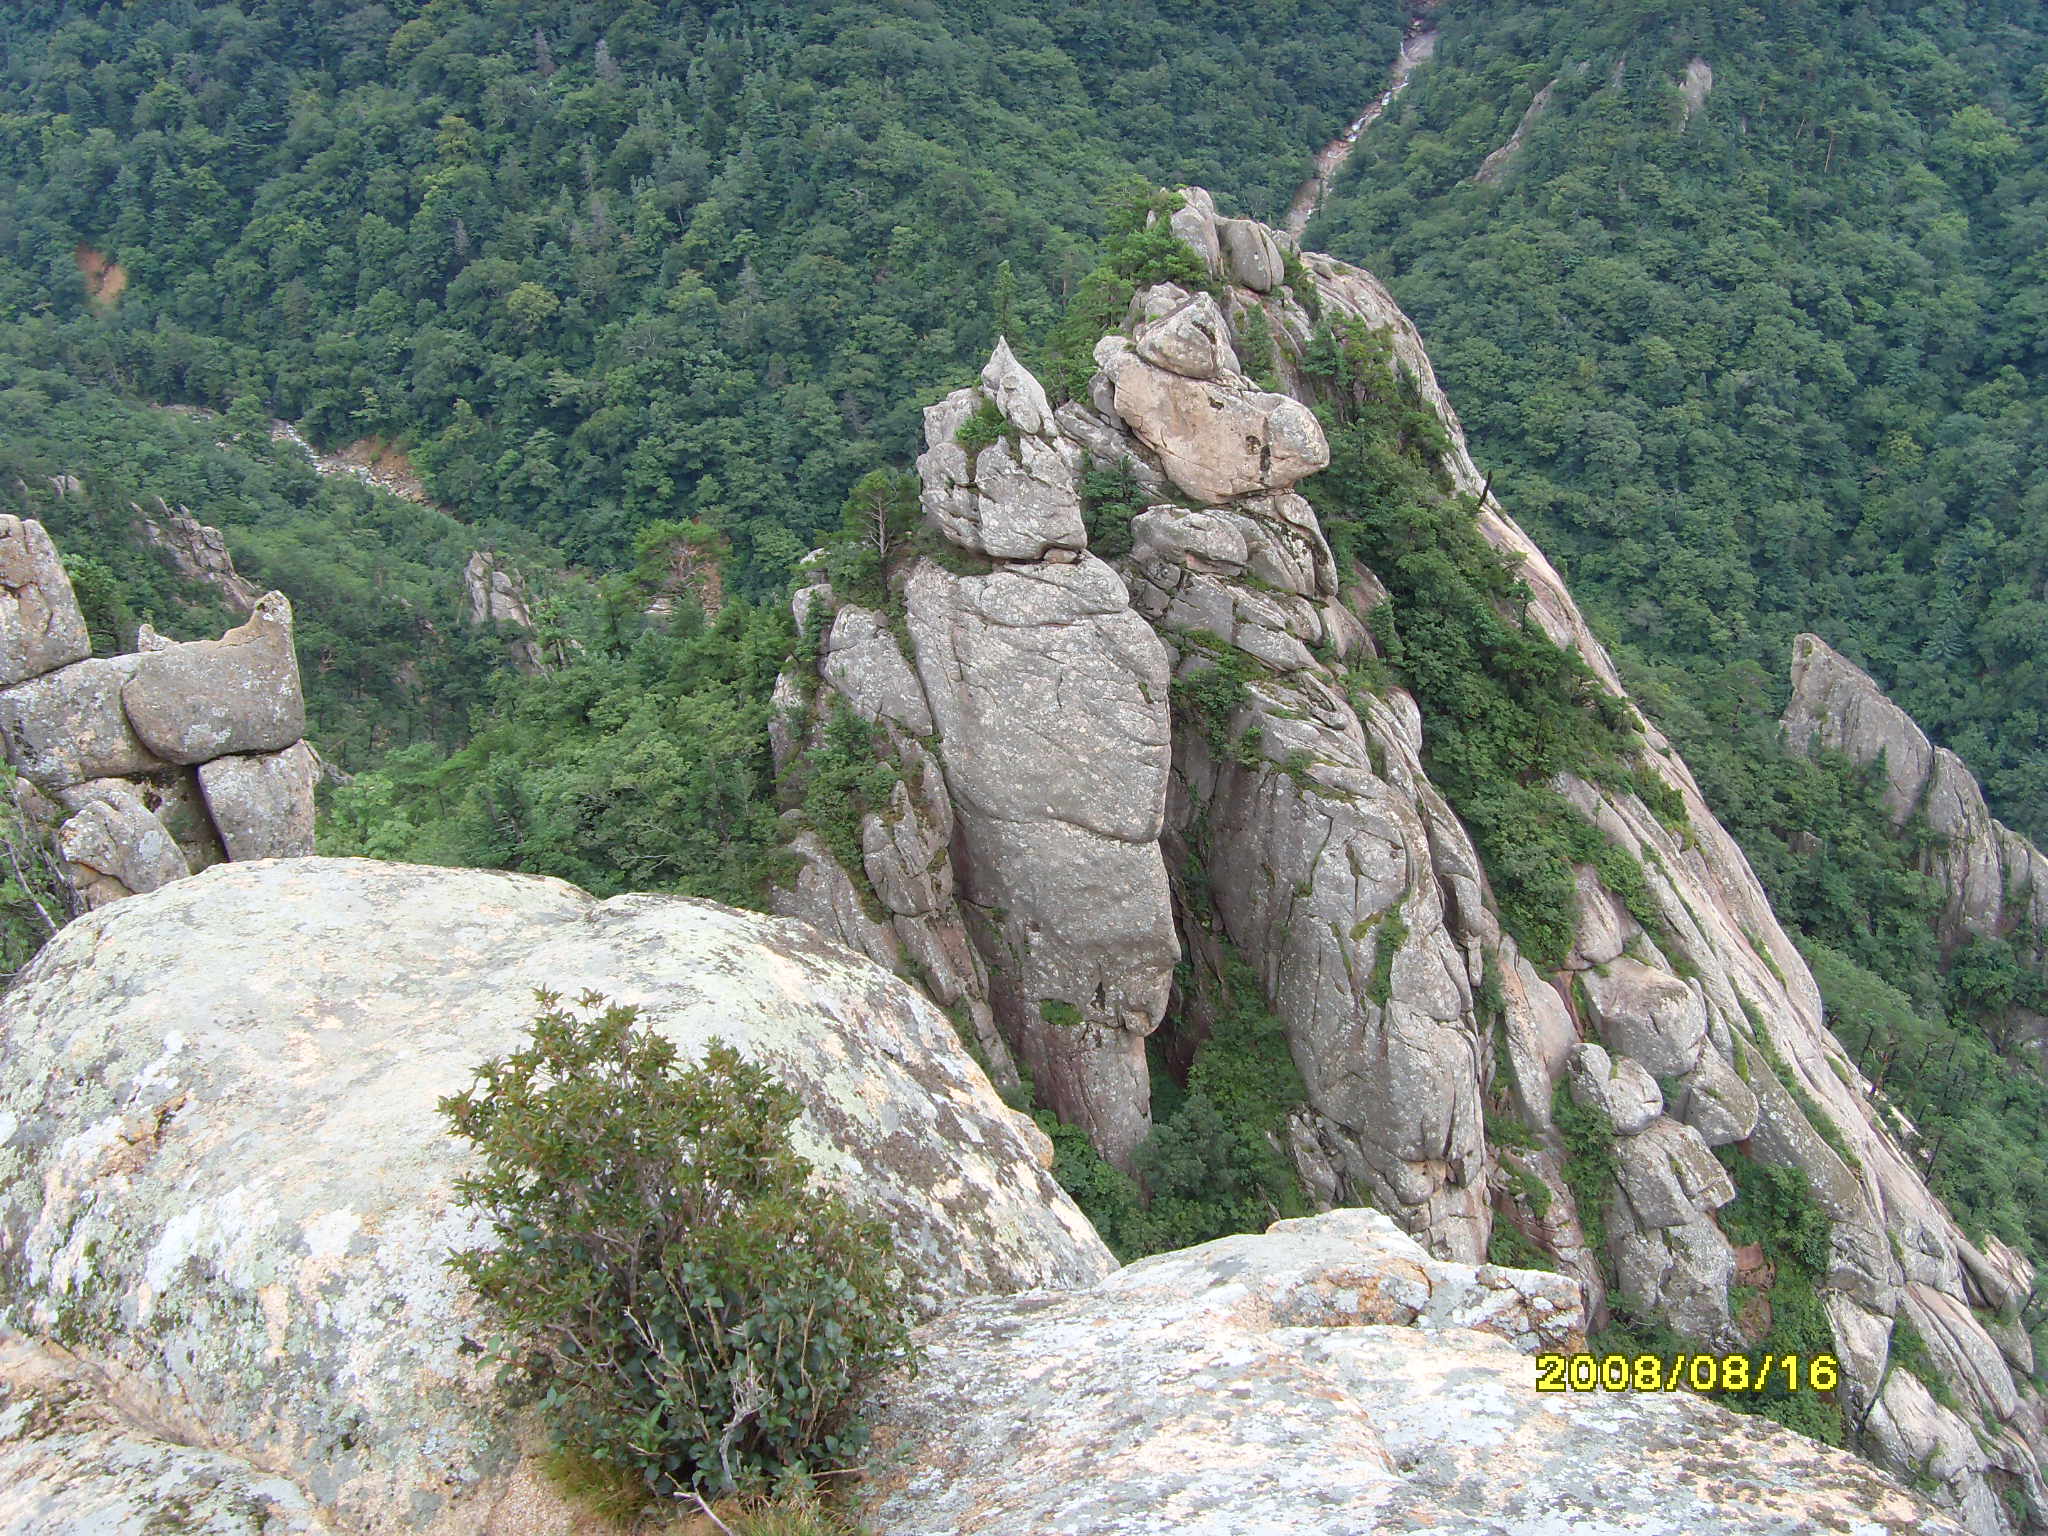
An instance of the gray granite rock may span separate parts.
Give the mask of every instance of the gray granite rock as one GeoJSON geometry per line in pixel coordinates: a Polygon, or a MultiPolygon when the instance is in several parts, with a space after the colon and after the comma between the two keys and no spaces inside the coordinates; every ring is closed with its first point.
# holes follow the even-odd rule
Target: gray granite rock
{"type": "Polygon", "coordinates": [[[981,577],[956,577],[928,561],[918,565],[905,590],[917,672],[933,717],[957,826],[956,867],[961,897],[979,914],[1000,1023],[1061,1115],[1086,1126],[1106,1155],[1125,1161],[1149,1125],[1142,1041],[1163,1012],[1178,948],[1160,848],[1169,748],[1167,660],[1157,637],[1130,608],[1122,581],[1104,564],[1086,556],[1077,564],[1015,565],[981,577]]]}
{"type": "Polygon", "coordinates": [[[216,641],[165,643],[143,650],[121,692],[121,702],[136,735],[155,755],[171,763],[197,764],[225,754],[282,751],[302,739],[305,728],[305,709],[293,643],[291,606],[282,593],[272,592],[262,597],[248,621],[216,641]]]}
{"type": "Polygon", "coordinates": [[[166,762],[148,748],[134,731],[122,706],[122,693],[142,659],[133,654],[110,658],[90,658],[0,691],[0,747],[18,771],[48,795],[89,780],[163,770],[166,762]]]}
{"type": "Polygon", "coordinates": [[[308,857],[314,852],[315,790],[319,776],[319,761],[311,747],[301,740],[282,752],[224,755],[201,764],[196,770],[207,808],[231,860],[308,857]]]}
{"type": "Polygon", "coordinates": [[[89,656],[91,649],[90,636],[62,563],[47,532],[38,521],[0,515],[0,688],[36,677],[89,656]]]}
{"type": "Polygon", "coordinates": [[[89,909],[135,894],[150,891],[191,873],[190,865],[168,828],[147,808],[139,791],[122,780],[99,780],[66,793],[65,799],[76,811],[57,829],[56,844],[74,888],[89,909]]]}
{"type": "Polygon", "coordinates": [[[1558,1276],[1433,1262],[1375,1212],[1341,1211],[1133,1264],[1088,1290],[970,1302],[921,1330],[926,1359],[917,1376],[887,1381],[870,1396],[876,1443],[862,1511],[877,1536],[1004,1536],[1025,1531],[1080,1536],[1338,1536],[1420,1530],[1515,1536],[1627,1531],[1640,1536],[1782,1536],[1793,1531],[1840,1530],[1867,1536],[1959,1536],[1962,1528],[1864,1463],[1758,1418],[1744,1418],[1689,1394],[1537,1393],[1529,1348],[1571,1348],[1582,1323],[1572,1285],[1558,1276]]]}
{"type": "Polygon", "coordinates": [[[469,1164],[434,1108],[484,1061],[519,1044],[537,986],[628,1001],[690,1057],[718,1035],[792,1086],[805,1104],[797,1139],[822,1180],[892,1228],[914,1291],[926,1305],[987,1291],[1091,1283],[1114,1267],[1100,1241],[1052,1180],[1045,1138],[1002,1104],[936,1009],[893,978],[798,924],[677,898],[632,895],[600,902],[556,879],[316,858],[222,866],[82,917],[56,936],[0,1001],[0,1229],[8,1275],[0,1326],[40,1340],[62,1333],[76,1361],[113,1379],[163,1436],[251,1457],[304,1492],[338,1531],[478,1533],[520,1472],[516,1422],[489,1364],[463,1342],[482,1326],[444,1256],[483,1238],[479,1217],[456,1202],[450,1181],[469,1164]]]}

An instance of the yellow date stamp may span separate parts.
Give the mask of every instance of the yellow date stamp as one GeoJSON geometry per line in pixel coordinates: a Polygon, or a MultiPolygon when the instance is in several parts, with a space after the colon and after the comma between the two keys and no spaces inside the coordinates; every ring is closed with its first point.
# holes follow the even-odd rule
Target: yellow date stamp
{"type": "Polygon", "coordinates": [[[1665,1392],[1687,1389],[1697,1393],[1763,1393],[1773,1386],[1786,1393],[1834,1391],[1840,1382],[1839,1359],[1832,1354],[1625,1354],[1549,1353],[1535,1355],[1537,1392],[1665,1392]]]}

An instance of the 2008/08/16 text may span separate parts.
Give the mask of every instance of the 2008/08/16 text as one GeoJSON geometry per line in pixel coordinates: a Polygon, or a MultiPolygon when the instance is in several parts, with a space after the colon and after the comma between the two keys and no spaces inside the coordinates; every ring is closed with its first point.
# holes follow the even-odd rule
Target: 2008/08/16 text
{"type": "Polygon", "coordinates": [[[1635,1391],[1654,1392],[1687,1389],[1697,1392],[1765,1392],[1772,1384],[1787,1392],[1831,1392],[1840,1382],[1839,1360],[1831,1354],[1802,1355],[1694,1354],[1673,1356],[1581,1353],[1569,1355],[1550,1353],[1535,1356],[1537,1392],[1635,1391]]]}

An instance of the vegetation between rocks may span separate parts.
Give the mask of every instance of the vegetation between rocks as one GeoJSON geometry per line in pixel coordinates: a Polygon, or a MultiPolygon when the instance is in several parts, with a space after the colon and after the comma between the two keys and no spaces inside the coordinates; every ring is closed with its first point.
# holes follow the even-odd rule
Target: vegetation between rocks
{"type": "Polygon", "coordinates": [[[449,1264],[471,1284],[497,1329],[493,1347],[507,1379],[531,1386],[546,1420],[573,1457],[609,1471],[653,1500],[785,1489],[855,1466],[865,1439],[851,1412],[856,1391],[872,1373],[911,1359],[904,1303],[887,1227],[855,1216],[840,1196],[811,1189],[809,1164],[792,1150],[790,1131],[801,1107],[795,1095],[727,1045],[713,1041],[700,1064],[680,1065],[675,1045],[638,1021],[637,1010],[588,992],[572,1007],[545,990],[525,1048],[479,1066],[472,1086],[440,1102],[453,1133],[475,1147],[482,1170],[457,1180],[457,1193],[489,1220],[494,1244],[455,1253],[449,1264]]]}

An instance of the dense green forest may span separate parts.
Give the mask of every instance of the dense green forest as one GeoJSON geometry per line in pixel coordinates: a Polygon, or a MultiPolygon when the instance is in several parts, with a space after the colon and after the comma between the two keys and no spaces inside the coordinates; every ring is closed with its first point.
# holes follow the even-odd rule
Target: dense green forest
{"type": "Polygon", "coordinates": [[[1580,602],[1630,649],[1682,665],[1695,700],[1747,683],[1757,668],[1781,691],[1792,633],[1812,628],[1865,664],[1924,727],[1971,762],[2002,818],[2038,839],[2048,837],[2048,203],[2048,19],[2032,0],[1937,4],[1660,5],[1492,0],[1442,6],[1438,54],[1361,144],[1307,241],[1380,272],[1429,339],[1432,357],[1506,503],[1564,570],[1580,602]],[[1549,102],[1497,183],[1472,180],[1546,86],[1549,102]],[[1711,68],[1712,88],[1691,116],[1680,84],[1694,58],[1711,68]]]}
{"type": "Polygon", "coordinates": [[[703,518],[731,538],[738,591],[773,592],[860,473],[911,452],[923,400],[983,357],[998,328],[1042,329],[1093,260],[1103,192],[1130,177],[1210,183],[1250,211],[1278,206],[1300,174],[1301,147],[1334,133],[1395,46],[1399,7],[1298,0],[1251,10],[1192,0],[1014,6],[968,3],[659,6],[643,3],[226,4],[13,5],[0,20],[0,313],[28,325],[33,355],[137,397],[224,407],[246,393],[324,446],[376,434],[406,441],[434,494],[467,519],[499,518],[543,533],[576,560],[616,563],[650,520],[703,518]],[[123,274],[117,300],[91,302],[79,263],[123,274]]]}

